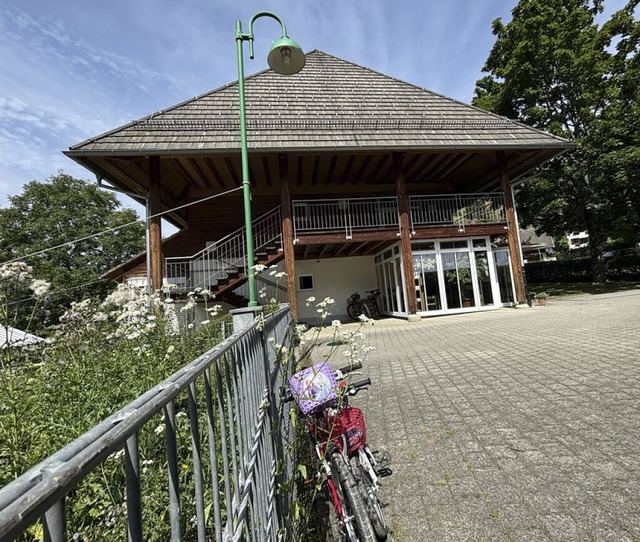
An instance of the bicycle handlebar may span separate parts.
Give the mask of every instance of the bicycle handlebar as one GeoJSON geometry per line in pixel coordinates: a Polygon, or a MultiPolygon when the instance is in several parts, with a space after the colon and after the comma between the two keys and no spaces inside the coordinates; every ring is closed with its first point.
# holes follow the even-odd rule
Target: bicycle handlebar
{"type": "Polygon", "coordinates": [[[362,368],[363,366],[361,362],[357,361],[347,366],[341,368],[335,371],[336,377],[340,378],[341,376],[345,374],[362,368]]]}
{"type": "Polygon", "coordinates": [[[347,393],[350,395],[354,395],[356,394],[362,389],[370,385],[371,385],[371,378],[367,378],[354,383],[350,383],[349,389],[347,393]]]}
{"type": "MultiPolygon", "coordinates": [[[[367,378],[359,381],[355,382],[349,384],[346,393],[349,395],[356,395],[360,391],[371,384],[371,378],[367,378]]],[[[294,397],[291,391],[288,388],[283,394],[282,398],[283,402],[290,402],[294,400],[294,397]]],[[[357,362],[351,367],[351,371],[357,368],[361,368],[362,366],[361,362],[357,362]],[[355,366],[359,364],[359,367],[355,366]]]]}

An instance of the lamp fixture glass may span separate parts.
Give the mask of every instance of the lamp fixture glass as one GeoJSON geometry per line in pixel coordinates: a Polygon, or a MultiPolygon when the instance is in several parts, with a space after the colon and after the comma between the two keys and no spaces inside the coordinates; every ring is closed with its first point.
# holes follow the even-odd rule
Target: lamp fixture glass
{"type": "Polygon", "coordinates": [[[302,70],[305,64],[305,56],[302,50],[298,44],[287,36],[283,36],[273,44],[267,58],[268,63],[271,69],[283,75],[292,75],[297,73],[302,70]]]}

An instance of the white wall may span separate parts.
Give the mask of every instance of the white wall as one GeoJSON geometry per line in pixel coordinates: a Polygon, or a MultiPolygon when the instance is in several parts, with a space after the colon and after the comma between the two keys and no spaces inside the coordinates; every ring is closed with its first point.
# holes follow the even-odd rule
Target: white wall
{"type": "Polygon", "coordinates": [[[338,258],[296,261],[296,276],[313,274],[314,290],[298,291],[298,320],[310,324],[318,324],[318,315],[312,307],[306,307],[306,301],[310,296],[314,296],[317,302],[328,296],[337,301],[328,320],[338,319],[346,321],[350,319],[346,312],[347,298],[357,290],[364,299],[364,291],[377,288],[374,261],[373,256],[360,256],[362,257],[338,258]]]}

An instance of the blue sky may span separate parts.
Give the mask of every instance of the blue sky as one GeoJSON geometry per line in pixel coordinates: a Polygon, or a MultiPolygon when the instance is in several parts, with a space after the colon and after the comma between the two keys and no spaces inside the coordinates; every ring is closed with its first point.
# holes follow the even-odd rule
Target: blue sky
{"type": "MultiPolygon", "coordinates": [[[[261,10],[273,11],[284,19],[290,36],[306,51],[318,49],[468,103],[492,45],[491,21],[500,16],[506,23],[517,0],[299,0],[295,2],[276,0],[3,0],[0,16],[0,206],[8,205],[7,196],[21,193],[23,185],[32,180],[43,181],[62,170],[76,177],[94,180],[92,174],[61,154],[73,144],[236,80],[235,20],[240,20],[245,30],[250,16],[261,10]]],[[[245,49],[245,70],[248,75],[265,68],[269,44],[280,36],[278,24],[265,17],[255,22],[256,58],[251,62],[245,49]]],[[[608,13],[623,6],[624,0],[605,0],[608,13]]]]}

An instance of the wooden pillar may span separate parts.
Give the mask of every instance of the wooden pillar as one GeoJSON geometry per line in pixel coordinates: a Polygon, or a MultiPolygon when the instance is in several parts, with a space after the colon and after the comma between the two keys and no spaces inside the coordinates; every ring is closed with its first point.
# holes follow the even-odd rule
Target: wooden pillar
{"type": "Polygon", "coordinates": [[[513,274],[516,298],[517,303],[525,303],[526,301],[521,254],[521,248],[519,243],[518,226],[516,219],[515,208],[510,184],[505,152],[503,151],[497,151],[496,156],[497,165],[501,189],[504,195],[507,224],[508,243],[512,270],[513,274]]]}
{"type": "Polygon", "coordinates": [[[415,315],[417,312],[417,302],[414,277],[411,242],[411,232],[409,214],[409,207],[405,184],[404,173],[402,162],[403,153],[393,153],[395,184],[398,203],[398,208],[400,225],[401,251],[405,277],[405,288],[408,307],[408,315],[415,315]]]}
{"type": "Polygon", "coordinates": [[[297,289],[297,281],[295,267],[295,259],[293,229],[293,217],[289,186],[289,174],[287,156],[284,154],[279,154],[279,172],[281,187],[281,211],[282,223],[283,247],[285,262],[285,269],[287,280],[287,287],[290,306],[294,320],[298,320],[297,289]]]}
{"type": "Polygon", "coordinates": [[[162,244],[161,217],[157,215],[162,212],[160,198],[160,158],[157,156],[149,156],[149,212],[151,217],[150,222],[150,236],[151,270],[151,286],[152,292],[160,290],[162,286],[163,271],[162,268],[162,244]]]}

